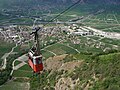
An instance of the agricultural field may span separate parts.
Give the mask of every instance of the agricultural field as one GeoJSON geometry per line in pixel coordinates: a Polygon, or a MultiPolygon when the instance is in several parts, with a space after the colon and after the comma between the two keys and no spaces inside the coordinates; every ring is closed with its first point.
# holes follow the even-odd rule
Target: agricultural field
{"type": "Polygon", "coordinates": [[[54,44],[44,49],[51,51],[57,55],[66,54],[72,54],[77,53],[75,50],[65,45],[60,43],[55,43],[57,44],[54,44]]]}
{"type": "Polygon", "coordinates": [[[14,70],[13,77],[31,77],[32,75],[32,70],[27,63],[26,65],[25,65],[21,67],[17,70],[14,70]]]}
{"type": "Polygon", "coordinates": [[[108,13],[104,13],[97,15],[92,16],[81,22],[84,24],[95,28],[106,32],[118,32],[119,34],[120,30],[120,19],[119,14],[113,12],[113,13],[108,14],[110,13],[106,14],[108,13]]]}
{"type": "Polygon", "coordinates": [[[29,90],[29,86],[27,82],[21,82],[23,83],[20,82],[10,81],[8,82],[2,86],[1,85],[0,90],[15,90],[13,89],[18,90],[29,90]],[[12,87],[11,88],[11,86],[12,86],[12,87]]]}
{"type": "Polygon", "coordinates": [[[29,24],[33,22],[31,19],[27,18],[16,18],[18,19],[13,19],[9,20],[9,23],[20,23],[25,24],[29,23],[29,24]]]}
{"type": "Polygon", "coordinates": [[[50,57],[54,56],[54,54],[48,51],[42,50],[41,52],[43,56],[43,60],[44,60],[50,57]]]}

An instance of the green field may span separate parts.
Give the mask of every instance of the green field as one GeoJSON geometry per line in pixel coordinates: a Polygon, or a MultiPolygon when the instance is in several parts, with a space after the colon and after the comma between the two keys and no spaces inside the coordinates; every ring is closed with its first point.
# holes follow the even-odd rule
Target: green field
{"type": "Polygon", "coordinates": [[[23,66],[17,70],[14,71],[13,76],[14,77],[28,77],[32,76],[33,72],[32,74],[32,69],[28,66],[30,65],[25,65],[23,66]]]}
{"type": "Polygon", "coordinates": [[[117,45],[120,46],[120,42],[119,44],[120,40],[112,39],[106,38],[104,38],[99,41],[109,44],[117,45]]]}
{"type": "Polygon", "coordinates": [[[48,58],[53,56],[55,55],[47,51],[43,50],[41,51],[43,56],[43,58],[44,56],[46,60],[48,58]]]}
{"type": "Polygon", "coordinates": [[[28,84],[26,82],[22,83],[18,82],[10,81],[0,87],[0,90],[28,90],[27,87],[28,89],[28,84]]]}
{"type": "Polygon", "coordinates": [[[52,46],[45,48],[45,49],[53,52],[58,55],[63,54],[73,54],[77,53],[75,50],[65,45],[58,43],[54,44],[52,46]]]}
{"type": "Polygon", "coordinates": [[[97,29],[102,30],[106,32],[120,32],[120,26],[119,28],[120,20],[119,13],[114,13],[108,12],[110,13],[105,12],[97,15],[92,16],[88,18],[83,21],[83,24],[93,27],[97,29]]]}
{"type": "Polygon", "coordinates": [[[16,66],[17,65],[21,63],[21,61],[15,61],[14,65],[16,66]]]}
{"type": "Polygon", "coordinates": [[[14,70],[13,77],[31,77],[33,75],[32,71],[20,70],[16,70],[15,72],[14,70]]]}

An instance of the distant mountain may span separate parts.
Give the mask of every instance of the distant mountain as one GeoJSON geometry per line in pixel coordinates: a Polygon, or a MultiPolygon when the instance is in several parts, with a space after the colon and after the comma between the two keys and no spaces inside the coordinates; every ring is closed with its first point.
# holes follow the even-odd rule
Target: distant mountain
{"type": "MultiPolygon", "coordinates": [[[[46,13],[53,11],[57,11],[62,10],[69,6],[73,3],[77,2],[79,0],[0,0],[0,10],[14,11],[18,12],[19,11],[25,12],[27,13],[31,11],[36,11],[34,10],[39,11],[43,12],[41,13],[46,12],[48,12],[46,13]]],[[[88,6],[86,5],[97,6],[99,7],[100,5],[102,8],[103,4],[104,6],[107,5],[111,6],[113,5],[117,5],[118,8],[120,5],[120,0],[81,0],[79,5],[80,7],[80,3],[82,5],[88,6]]]]}
{"type": "MultiPolygon", "coordinates": [[[[99,3],[110,4],[120,4],[120,0],[81,0],[81,3],[88,3],[95,4],[99,3]]],[[[76,2],[80,0],[42,0],[45,1],[49,2],[62,3],[67,3],[76,2]]],[[[39,1],[40,0],[38,0],[38,1],[39,1]]]]}
{"type": "MultiPolygon", "coordinates": [[[[30,6],[41,5],[45,5],[43,4],[48,5],[46,4],[51,5],[49,4],[56,5],[61,5],[68,4],[79,1],[77,0],[0,0],[0,7],[7,7],[7,6],[11,7],[15,5],[16,6],[30,6]]],[[[82,0],[79,2],[86,4],[120,4],[120,0],[82,0]]]]}

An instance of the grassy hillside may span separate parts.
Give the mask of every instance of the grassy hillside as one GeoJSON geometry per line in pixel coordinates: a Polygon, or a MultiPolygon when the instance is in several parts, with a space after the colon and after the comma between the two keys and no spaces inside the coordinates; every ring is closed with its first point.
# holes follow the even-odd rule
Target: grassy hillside
{"type": "MultiPolygon", "coordinates": [[[[61,80],[63,78],[67,80],[69,79],[67,78],[71,78],[74,82],[73,87],[74,85],[74,90],[82,90],[86,88],[88,88],[90,90],[119,90],[120,88],[120,69],[120,52],[115,52],[117,53],[111,53],[109,54],[105,53],[101,55],[102,54],[97,55],[85,54],[86,53],[82,54],[76,54],[68,56],[64,59],[65,61],[70,63],[71,62],[77,60],[78,61],[84,60],[82,64],[78,67],[75,68],[72,72],[68,70],[64,71],[65,70],[57,71],[59,70],[53,71],[46,71],[41,74],[40,77],[37,77],[32,78],[30,82],[31,86],[31,90],[35,90],[39,88],[45,88],[45,90],[54,90],[59,81],[60,82],[58,87],[61,86],[61,88],[63,84],[65,84],[66,83],[58,80],[61,80]],[[40,78],[40,82],[38,81],[39,79],[40,78]],[[76,82],[77,80],[77,84],[76,82]]],[[[70,82],[65,81],[67,82],[67,85],[62,88],[67,87],[69,89],[73,88],[72,87],[70,83],[70,82]]]]}

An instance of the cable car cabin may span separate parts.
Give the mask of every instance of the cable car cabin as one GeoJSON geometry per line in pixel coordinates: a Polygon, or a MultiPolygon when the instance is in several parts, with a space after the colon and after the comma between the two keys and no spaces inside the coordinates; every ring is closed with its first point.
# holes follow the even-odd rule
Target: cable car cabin
{"type": "Polygon", "coordinates": [[[29,60],[28,58],[28,63],[35,73],[38,73],[43,70],[42,56],[42,55],[37,56],[39,55],[35,55],[35,54],[31,49],[30,52],[28,54],[29,60]]]}

